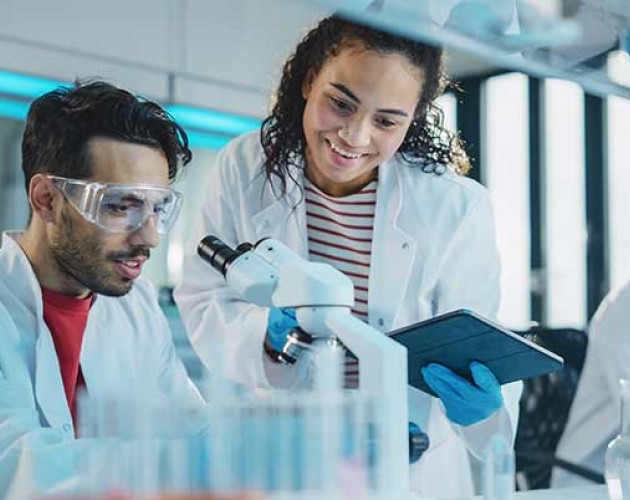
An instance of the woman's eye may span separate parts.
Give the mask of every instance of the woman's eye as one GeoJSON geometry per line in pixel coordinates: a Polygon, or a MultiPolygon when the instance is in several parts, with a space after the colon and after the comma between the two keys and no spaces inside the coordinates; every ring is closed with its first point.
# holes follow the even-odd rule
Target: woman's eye
{"type": "Polygon", "coordinates": [[[331,97],[330,100],[331,103],[334,108],[340,111],[345,111],[343,112],[351,111],[352,109],[351,105],[344,101],[333,97],[331,97]]]}
{"type": "Polygon", "coordinates": [[[380,127],[385,128],[390,128],[395,126],[398,124],[394,121],[386,118],[377,118],[377,123],[380,127]]]}

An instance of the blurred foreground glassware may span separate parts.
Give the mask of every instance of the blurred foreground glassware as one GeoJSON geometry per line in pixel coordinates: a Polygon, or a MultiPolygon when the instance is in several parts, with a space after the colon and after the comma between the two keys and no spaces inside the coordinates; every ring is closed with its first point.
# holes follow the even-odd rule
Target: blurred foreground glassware
{"type": "Polygon", "coordinates": [[[630,380],[620,379],[621,406],[621,429],[620,434],[611,441],[608,446],[605,458],[605,476],[608,489],[609,498],[612,500],[630,500],[630,380]]]}
{"type": "Polygon", "coordinates": [[[227,385],[222,377],[210,376],[199,385],[208,405],[195,408],[179,406],[171,401],[149,400],[141,395],[127,401],[113,398],[97,400],[81,395],[79,410],[79,438],[94,441],[81,467],[83,482],[82,497],[94,499],[202,499],[239,500],[243,498],[340,499],[389,498],[379,485],[382,467],[387,463],[379,443],[383,427],[375,401],[360,391],[342,391],[341,386],[341,354],[326,350],[317,355],[318,374],[311,389],[302,391],[251,391],[227,385]]]}
{"type": "Polygon", "coordinates": [[[482,490],[484,500],[512,500],[514,497],[515,481],[515,461],[513,448],[501,434],[495,434],[491,439],[483,453],[482,470],[482,490]]]}

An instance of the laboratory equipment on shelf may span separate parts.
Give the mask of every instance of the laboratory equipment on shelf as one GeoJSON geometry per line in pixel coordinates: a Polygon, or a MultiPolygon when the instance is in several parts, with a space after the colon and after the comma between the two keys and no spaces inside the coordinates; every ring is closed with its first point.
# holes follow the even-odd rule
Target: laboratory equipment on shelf
{"type": "Polygon", "coordinates": [[[628,55],[627,35],[630,30],[630,3],[626,0],[581,0],[563,1],[541,0],[372,0],[309,0],[309,4],[314,4],[334,9],[342,15],[410,38],[437,44],[471,54],[500,68],[510,68],[533,76],[559,78],[575,81],[588,92],[605,97],[613,94],[630,99],[630,59],[628,55]]]}
{"type": "Polygon", "coordinates": [[[611,500],[630,500],[630,380],[620,379],[621,405],[621,429],[620,434],[609,443],[605,456],[605,477],[608,489],[609,496],[611,500]]]}
{"type": "MultiPolygon", "coordinates": [[[[206,236],[199,245],[198,253],[224,276],[228,286],[239,293],[245,301],[267,307],[295,307],[297,321],[303,331],[310,335],[310,346],[315,349],[322,345],[331,345],[337,337],[358,359],[362,366],[369,366],[370,370],[360,370],[358,393],[371,401],[378,456],[375,460],[374,485],[377,491],[386,492],[391,498],[404,497],[409,491],[408,461],[410,440],[408,418],[407,381],[407,353],[405,348],[352,315],[350,311],[354,300],[351,280],[330,265],[307,261],[277,240],[265,239],[255,244],[244,243],[233,249],[214,236],[206,236]]],[[[299,351],[286,348],[294,355],[299,351]]]]}

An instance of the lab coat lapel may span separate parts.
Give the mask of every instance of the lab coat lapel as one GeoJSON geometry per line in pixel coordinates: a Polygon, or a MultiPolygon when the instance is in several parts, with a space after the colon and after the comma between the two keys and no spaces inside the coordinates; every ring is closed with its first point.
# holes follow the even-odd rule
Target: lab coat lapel
{"type": "MultiPolygon", "coordinates": [[[[409,283],[413,264],[418,250],[417,236],[414,236],[412,228],[405,228],[406,224],[413,224],[415,220],[407,218],[404,209],[404,190],[399,168],[414,168],[394,164],[386,165],[379,172],[379,179],[370,271],[368,306],[370,325],[384,333],[403,326],[406,318],[398,318],[408,286],[414,286],[409,283]]],[[[425,393],[409,386],[409,418],[431,436],[431,451],[441,445],[449,431],[440,418],[439,408],[433,403],[437,400],[425,393]]]]}
{"type": "Polygon", "coordinates": [[[371,260],[368,298],[369,324],[381,331],[386,332],[399,326],[396,321],[397,314],[402,305],[403,298],[408,286],[411,268],[415,257],[417,244],[414,238],[400,226],[404,194],[398,169],[403,167],[393,164],[382,166],[379,170],[379,175],[371,260]]]}
{"type": "Polygon", "coordinates": [[[46,326],[42,323],[39,328],[39,333],[36,345],[36,365],[35,390],[37,402],[44,417],[51,427],[62,429],[65,433],[69,433],[73,429],[71,415],[68,407],[61,377],[60,369],[51,335],[46,326]]]}
{"type": "Polygon", "coordinates": [[[30,336],[32,330],[34,337],[34,392],[36,401],[42,416],[51,427],[62,429],[68,437],[72,436],[72,420],[67,404],[55,348],[49,331],[43,320],[43,305],[40,286],[31,267],[18,242],[21,232],[8,232],[3,235],[2,247],[6,247],[13,257],[6,263],[8,272],[14,274],[10,281],[21,284],[13,291],[21,304],[33,313],[33,321],[24,326],[29,332],[28,344],[32,346],[30,336]]]}

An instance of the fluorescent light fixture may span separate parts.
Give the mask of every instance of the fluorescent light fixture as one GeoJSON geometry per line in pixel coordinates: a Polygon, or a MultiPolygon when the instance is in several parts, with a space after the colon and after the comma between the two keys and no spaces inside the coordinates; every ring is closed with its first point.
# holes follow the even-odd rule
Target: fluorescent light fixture
{"type": "Polygon", "coordinates": [[[30,103],[22,101],[17,101],[8,99],[0,98],[0,117],[23,121],[25,120],[30,106],[30,103]]]}
{"type": "MultiPolygon", "coordinates": [[[[260,128],[261,120],[185,105],[172,105],[164,107],[175,120],[186,129],[191,148],[218,150],[223,147],[233,137],[260,128]]],[[[0,94],[33,99],[38,97],[61,86],[71,86],[72,83],[0,70],[0,94]]],[[[0,116],[11,119],[20,120],[25,120],[31,102],[0,98],[0,116]]]]}
{"type": "Polygon", "coordinates": [[[70,84],[60,81],[38,77],[4,71],[0,71],[0,93],[15,95],[23,97],[35,98],[40,96],[47,92],[51,91],[60,86],[66,86],[70,84]]]}
{"type": "Polygon", "coordinates": [[[235,136],[260,128],[261,121],[253,118],[239,116],[221,112],[209,110],[183,105],[172,105],[165,108],[181,126],[188,127],[235,136]]]}
{"type": "Polygon", "coordinates": [[[193,149],[203,149],[218,150],[225,146],[230,141],[231,137],[214,134],[191,131],[186,130],[189,141],[189,147],[193,149]]]}

